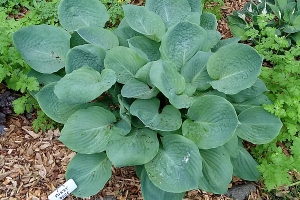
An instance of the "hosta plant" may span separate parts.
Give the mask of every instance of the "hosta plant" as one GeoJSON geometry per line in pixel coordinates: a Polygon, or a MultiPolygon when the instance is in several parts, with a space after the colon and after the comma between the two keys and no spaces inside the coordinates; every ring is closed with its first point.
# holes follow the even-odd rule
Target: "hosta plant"
{"type": "Polygon", "coordinates": [[[241,36],[243,40],[251,39],[251,35],[248,35],[250,29],[254,35],[259,33],[257,32],[261,30],[266,27],[264,26],[275,28],[277,36],[285,36],[292,42],[296,43],[300,41],[300,2],[295,0],[252,0],[246,4],[242,10],[238,11],[234,11],[233,14],[227,17],[228,22],[231,31],[234,36],[241,36]],[[258,19],[262,17],[261,15],[268,15],[268,18],[263,22],[258,19]]]}
{"type": "Polygon", "coordinates": [[[215,15],[202,12],[200,0],[147,0],[145,6],[123,5],[125,17],[114,32],[102,28],[109,18],[104,6],[97,0],[61,0],[58,10],[59,21],[63,27],[57,27],[44,25],[22,28],[13,35],[14,43],[27,63],[31,66],[39,80],[45,85],[35,96],[44,112],[55,121],[64,124],[59,140],[78,154],[68,164],[66,179],[73,178],[79,187],[72,193],[80,198],[96,194],[111,177],[111,167],[135,166],[137,174],[141,180],[142,193],[145,199],[182,199],[185,191],[198,188],[218,194],[225,193],[233,175],[238,176],[246,180],[256,181],[260,175],[256,168],[257,164],[243,146],[243,140],[258,144],[268,143],[277,136],[282,124],[278,118],[264,110],[260,105],[271,102],[263,93],[268,89],[258,77],[262,64],[262,58],[252,47],[238,43],[239,38],[221,40],[221,34],[216,31],[217,24],[215,15]]]}

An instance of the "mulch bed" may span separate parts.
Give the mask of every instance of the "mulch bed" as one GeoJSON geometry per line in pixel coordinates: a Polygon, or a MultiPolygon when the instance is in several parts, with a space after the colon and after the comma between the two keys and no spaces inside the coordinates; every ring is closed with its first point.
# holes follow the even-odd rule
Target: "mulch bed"
{"type": "MultiPolygon", "coordinates": [[[[65,171],[69,162],[75,154],[61,143],[58,139],[60,132],[57,130],[50,130],[46,132],[42,132],[36,133],[32,131],[30,120],[23,116],[12,116],[8,119],[7,126],[7,130],[4,136],[0,137],[0,200],[15,200],[19,199],[38,200],[46,200],[49,194],[65,182],[65,171]]],[[[119,200],[124,200],[129,199],[136,200],[143,199],[140,188],[140,182],[136,175],[133,167],[126,167],[122,168],[112,168],[113,175],[102,190],[96,195],[86,199],[101,200],[108,196],[113,196],[119,200]]],[[[232,37],[225,17],[233,11],[240,9],[247,2],[244,0],[225,0],[226,5],[222,7],[223,17],[218,23],[218,29],[224,38],[232,37]]],[[[229,198],[223,195],[216,195],[199,190],[194,190],[186,193],[184,200],[207,200],[211,199],[218,200],[228,200],[229,198]]],[[[241,179],[234,178],[229,188],[234,185],[243,183],[241,179]]],[[[249,199],[261,199],[259,193],[251,194],[249,199]]],[[[76,199],[80,199],[71,195],[66,198],[67,200],[76,199]]]]}

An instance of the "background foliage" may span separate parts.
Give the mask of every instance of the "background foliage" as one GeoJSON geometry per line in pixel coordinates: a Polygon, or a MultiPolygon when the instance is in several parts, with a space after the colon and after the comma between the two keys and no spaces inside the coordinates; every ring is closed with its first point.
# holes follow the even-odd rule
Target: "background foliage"
{"type": "MultiPolygon", "coordinates": [[[[233,16],[228,16],[229,25],[234,35],[242,37],[242,39],[247,40],[253,44],[255,49],[264,57],[264,65],[260,77],[266,84],[269,90],[267,94],[274,104],[265,105],[264,108],[270,112],[281,118],[284,125],[278,137],[269,144],[259,145],[252,149],[253,154],[260,164],[258,168],[262,175],[264,183],[269,191],[275,188],[279,190],[283,185],[292,186],[299,184],[300,158],[300,139],[299,135],[300,125],[300,84],[299,80],[300,68],[300,63],[299,59],[300,53],[300,43],[299,36],[300,32],[299,23],[296,19],[300,19],[299,10],[299,2],[291,1],[262,1],[255,3],[256,1],[247,3],[243,10],[234,12],[233,16]]],[[[299,197],[299,189],[291,193],[295,197],[299,197]]]]}

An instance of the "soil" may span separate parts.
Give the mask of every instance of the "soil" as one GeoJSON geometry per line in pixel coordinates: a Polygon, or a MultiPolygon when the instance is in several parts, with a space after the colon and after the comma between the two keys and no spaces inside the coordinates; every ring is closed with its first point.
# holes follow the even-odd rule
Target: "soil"
{"type": "MultiPolygon", "coordinates": [[[[31,120],[23,116],[17,116],[11,115],[7,122],[7,130],[4,136],[0,137],[0,200],[15,200],[19,199],[38,200],[46,200],[48,195],[65,182],[65,172],[67,165],[75,154],[57,140],[60,134],[59,130],[50,130],[46,132],[40,132],[36,133],[32,131],[31,120]]],[[[96,195],[86,199],[99,200],[103,200],[105,197],[112,196],[119,200],[124,200],[129,199],[136,200],[143,199],[140,188],[140,182],[136,175],[133,167],[125,167],[123,168],[112,168],[113,175],[102,190],[96,195]]],[[[223,17],[218,23],[218,29],[221,33],[224,39],[231,37],[230,31],[226,21],[226,15],[231,13],[232,11],[241,9],[246,2],[245,0],[225,0],[225,6],[222,7],[223,17]]],[[[194,190],[186,193],[184,200],[200,200],[205,199],[224,200],[231,199],[223,195],[216,195],[199,190],[194,190]]],[[[232,183],[227,187],[229,188],[246,183],[243,180],[233,177],[232,183]]],[[[248,199],[262,199],[261,195],[257,191],[251,193],[248,199]]],[[[67,200],[76,199],[80,199],[71,195],[66,198],[67,200]]]]}

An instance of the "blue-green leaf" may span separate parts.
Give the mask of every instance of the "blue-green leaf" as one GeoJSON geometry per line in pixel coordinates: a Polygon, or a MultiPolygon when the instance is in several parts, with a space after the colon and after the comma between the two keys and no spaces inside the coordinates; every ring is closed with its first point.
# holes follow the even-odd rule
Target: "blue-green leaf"
{"type": "Polygon", "coordinates": [[[110,88],[115,84],[116,80],[116,75],[113,70],[107,69],[102,70],[101,74],[93,69],[89,67],[81,67],[81,68],[73,71],[72,73],[68,74],[58,81],[55,87],[54,91],[58,98],[63,101],[72,104],[77,104],[90,102],[99,96],[110,88]],[[86,91],[88,87],[88,92],[86,91]]]}
{"type": "Polygon", "coordinates": [[[119,25],[114,31],[114,33],[117,37],[119,41],[120,46],[123,46],[128,47],[128,39],[129,39],[135,36],[143,36],[142,34],[137,32],[130,27],[126,21],[126,20],[124,17],[123,19],[119,25]]]}
{"type": "Polygon", "coordinates": [[[187,0],[191,8],[192,13],[193,12],[197,12],[201,14],[202,13],[202,9],[201,0],[187,0]]]}
{"type": "Polygon", "coordinates": [[[59,27],[52,26],[46,25],[35,25],[33,26],[28,26],[20,29],[13,34],[13,38],[14,44],[16,48],[20,53],[22,57],[30,67],[37,71],[41,73],[46,73],[50,74],[59,70],[65,66],[65,59],[70,47],[70,35],[66,31],[59,27]]]}
{"type": "Polygon", "coordinates": [[[50,83],[41,89],[36,95],[37,100],[41,108],[46,115],[56,122],[64,124],[67,120],[73,113],[79,109],[87,107],[87,105],[83,104],[72,104],[72,105],[66,102],[62,101],[56,96],[54,92],[54,88],[56,84],[56,82],[52,83],[50,83]]]}
{"type": "Polygon", "coordinates": [[[77,186],[77,188],[71,193],[76,196],[83,198],[91,196],[96,194],[103,188],[106,183],[110,178],[112,173],[111,170],[112,164],[106,156],[105,153],[99,153],[97,154],[93,154],[89,155],[83,154],[76,154],[72,159],[68,165],[66,172],[66,179],[73,179],[77,186]]]}
{"type": "Polygon", "coordinates": [[[155,98],[151,98],[153,99],[141,100],[135,100],[130,107],[130,113],[135,116],[139,118],[146,126],[154,130],[169,131],[174,131],[179,129],[181,125],[182,121],[181,120],[181,115],[180,111],[171,105],[166,105],[160,113],[159,112],[160,103],[159,99],[155,98]]]}
{"type": "Polygon", "coordinates": [[[86,109],[82,109],[77,111],[70,116],[61,132],[59,139],[62,142],[70,149],[76,152],[84,154],[90,154],[102,152],[107,150],[108,144],[112,136],[117,134],[113,128],[113,124],[116,120],[115,116],[109,111],[101,107],[97,106],[93,106],[86,109]]]}
{"type": "Polygon", "coordinates": [[[143,166],[142,167],[141,175],[140,177],[141,183],[141,187],[144,200],[182,200],[183,197],[185,193],[172,193],[162,190],[154,185],[149,178],[147,173],[143,166]]]}
{"type": "Polygon", "coordinates": [[[233,175],[236,176],[237,176],[245,180],[252,181],[258,181],[260,174],[257,168],[258,164],[257,163],[252,157],[247,150],[246,151],[242,145],[242,144],[240,145],[239,146],[239,153],[237,157],[235,158],[231,158],[231,160],[233,167],[233,175]]]}
{"type": "Polygon", "coordinates": [[[216,30],[217,28],[217,20],[215,15],[209,12],[203,12],[201,16],[201,20],[200,24],[204,29],[211,30],[216,30]]]}
{"type": "Polygon", "coordinates": [[[119,136],[110,142],[108,148],[106,152],[108,157],[112,162],[115,167],[119,167],[137,165],[142,165],[152,160],[156,155],[158,151],[159,147],[159,142],[157,138],[157,133],[151,130],[146,128],[142,129],[138,129],[134,128],[128,135],[124,136],[119,136]]]}
{"type": "Polygon", "coordinates": [[[200,149],[200,153],[202,157],[203,165],[203,175],[204,176],[199,179],[199,188],[208,192],[212,192],[216,194],[224,194],[228,191],[228,186],[232,179],[233,169],[229,155],[223,147],[219,147],[214,149],[204,150],[200,149]]]}
{"type": "Polygon", "coordinates": [[[251,87],[241,91],[238,93],[234,95],[227,95],[227,99],[228,99],[231,101],[238,103],[244,102],[248,100],[258,96],[269,90],[261,79],[257,79],[257,81],[251,87]]]}
{"type": "Polygon", "coordinates": [[[86,27],[82,27],[77,30],[77,33],[87,42],[93,45],[98,46],[105,50],[107,50],[119,45],[119,42],[117,37],[109,30],[100,27],[96,27],[88,26],[86,27]]]}
{"type": "Polygon", "coordinates": [[[233,107],[227,100],[221,97],[213,95],[206,95],[199,98],[192,104],[187,113],[188,119],[183,123],[182,128],[183,135],[191,140],[201,149],[209,149],[224,145],[227,141],[228,142],[233,135],[238,124],[237,116],[233,107]]]}
{"type": "Polygon", "coordinates": [[[150,39],[143,36],[136,36],[134,37],[133,37],[128,40],[129,46],[130,48],[135,50],[140,56],[144,58],[148,61],[155,61],[160,59],[160,53],[159,51],[160,43],[154,41],[150,39]]]}
{"type": "Polygon", "coordinates": [[[145,6],[150,10],[158,14],[161,18],[165,24],[167,28],[169,28],[178,23],[184,20],[187,16],[191,14],[191,8],[189,2],[185,0],[159,0],[161,1],[153,0],[147,0],[145,6]]]}
{"type": "Polygon", "coordinates": [[[238,141],[238,137],[235,135],[237,134],[233,135],[231,139],[226,143],[223,146],[228,153],[231,157],[236,158],[238,156],[239,150],[238,141]]]}
{"type": "Polygon", "coordinates": [[[164,34],[165,32],[165,26],[160,16],[144,7],[145,6],[139,6],[128,4],[129,5],[124,5],[123,7],[125,18],[130,27],[134,30],[144,35],[149,38],[159,42],[164,34]]]}
{"type": "Polygon", "coordinates": [[[182,67],[181,72],[181,73],[184,77],[186,82],[191,84],[197,88],[197,90],[202,91],[207,90],[210,86],[209,82],[212,80],[209,76],[206,68],[207,62],[209,58],[212,54],[211,52],[205,52],[199,51],[182,67]]]}
{"type": "Polygon", "coordinates": [[[272,101],[264,94],[262,94],[258,96],[245,101],[241,103],[232,103],[235,109],[238,114],[245,110],[253,107],[260,106],[264,104],[272,104],[272,101]]]}
{"type": "Polygon", "coordinates": [[[226,45],[234,43],[238,43],[241,39],[241,37],[232,37],[234,38],[230,38],[217,41],[219,42],[210,50],[213,52],[215,52],[220,48],[226,45]]]}
{"type": "Polygon", "coordinates": [[[200,178],[202,174],[202,166],[201,157],[199,151],[197,147],[193,142],[186,138],[180,135],[173,134],[165,136],[161,139],[162,146],[154,159],[145,165],[146,170],[149,178],[155,186],[167,192],[179,193],[198,188],[198,183],[200,178]]]}
{"type": "Polygon", "coordinates": [[[167,32],[163,37],[161,44],[160,51],[163,58],[171,61],[176,64],[178,70],[195,54],[199,51],[208,51],[210,46],[207,33],[203,28],[195,24],[188,22],[181,22],[176,25],[170,28],[167,32]]]}
{"type": "Polygon", "coordinates": [[[120,46],[107,51],[106,58],[105,56],[104,62],[105,68],[114,70],[117,75],[117,82],[124,84],[129,80],[134,79],[136,73],[141,67],[147,63],[147,61],[143,58],[138,55],[135,51],[129,48],[120,46]]]}
{"type": "Polygon", "coordinates": [[[60,24],[67,30],[71,32],[81,27],[87,26],[104,27],[105,23],[109,20],[109,15],[105,7],[100,1],[96,0],[83,1],[81,0],[61,0],[58,9],[58,16],[60,24]]]}
{"type": "Polygon", "coordinates": [[[81,68],[83,66],[88,66],[99,72],[104,68],[104,59],[106,54],[104,50],[100,47],[89,44],[85,44],[83,45],[77,46],[73,48],[68,52],[66,60],[66,64],[65,69],[66,73],[70,73],[74,70],[81,68]]]}
{"type": "Polygon", "coordinates": [[[133,80],[129,80],[123,87],[121,91],[122,96],[128,98],[149,99],[155,97],[160,91],[156,88],[150,88],[147,84],[136,79],[131,79],[133,80]]]}
{"type": "Polygon", "coordinates": [[[163,60],[159,60],[159,61],[152,62],[152,66],[150,70],[150,79],[153,85],[159,89],[169,100],[172,105],[179,109],[184,108],[188,108],[192,102],[192,98],[184,94],[181,94],[185,91],[186,87],[186,83],[183,76],[176,70],[176,68],[172,62],[167,61],[163,60]]]}
{"type": "Polygon", "coordinates": [[[282,123],[278,117],[272,114],[265,110],[261,107],[254,107],[246,110],[242,112],[238,115],[239,122],[240,122],[236,130],[236,134],[241,138],[250,142],[254,144],[263,144],[271,142],[279,133],[282,126],[282,123]]]}
{"type": "Polygon", "coordinates": [[[209,58],[207,65],[207,70],[210,77],[215,80],[210,83],[213,88],[217,90],[226,94],[236,94],[243,90],[252,86],[256,81],[261,69],[262,65],[262,58],[257,51],[248,45],[242,44],[229,44],[221,48],[209,58]]]}

